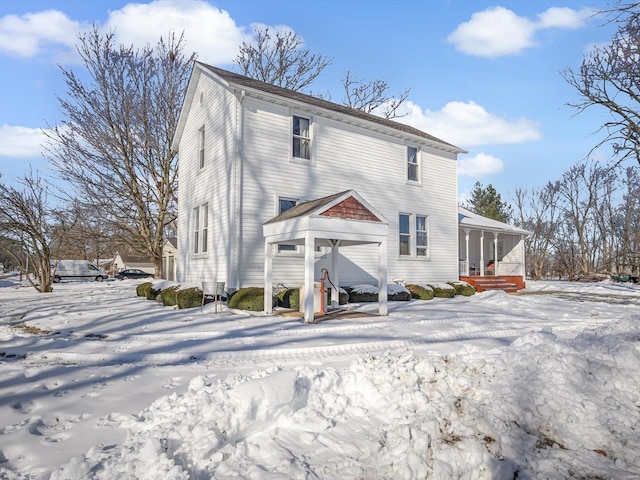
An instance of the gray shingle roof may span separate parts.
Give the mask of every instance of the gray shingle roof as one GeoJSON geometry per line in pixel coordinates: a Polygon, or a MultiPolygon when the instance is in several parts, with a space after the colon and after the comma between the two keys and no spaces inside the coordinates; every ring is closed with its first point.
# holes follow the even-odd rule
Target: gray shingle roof
{"type": "Polygon", "coordinates": [[[273,223],[293,218],[305,216],[322,209],[325,206],[329,204],[336,199],[349,192],[351,190],[347,190],[332,195],[298,204],[295,206],[264,223],[267,224],[273,223]]]}
{"type": "Polygon", "coordinates": [[[203,68],[207,69],[230,84],[234,84],[261,91],[311,105],[320,108],[343,114],[369,122],[391,128],[404,133],[424,138],[432,142],[438,143],[449,148],[454,149],[461,153],[467,153],[463,149],[442,140],[427,133],[413,127],[342,105],[309,95],[276,86],[200,62],[195,62],[203,68]]]}

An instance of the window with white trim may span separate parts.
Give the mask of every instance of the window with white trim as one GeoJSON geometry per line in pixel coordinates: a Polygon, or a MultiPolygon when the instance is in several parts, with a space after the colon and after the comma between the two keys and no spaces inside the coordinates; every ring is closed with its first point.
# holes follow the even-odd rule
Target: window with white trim
{"type": "Polygon", "coordinates": [[[419,182],[420,177],[419,172],[418,148],[409,146],[407,148],[407,180],[414,182],[419,182]]]}
{"type": "Polygon", "coordinates": [[[311,146],[310,119],[294,115],[292,125],[293,157],[306,160],[311,160],[311,146]]]}
{"type": "Polygon", "coordinates": [[[399,256],[406,257],[429,257],[429,221],[428,216],[409,213],[400,213],[398,219],[398,238],[399,244],[398,248],[399,256]]]}
{"type": "MultiPolygon", "coordinates": [[[[299,200],[290,198],[282,197],[278,197],[278,215],[279,215],[296,206],[299,200]]],[[[297,247],[294,245],[278,245],[278,253],[285,252],[297,252],[297,247]]]]}
{"type": "Polygon", "coordinates": [[[194,254],[200,254],[208,252],[208,204],[205,204],[195,207],[192,212],[193,220],[193,238],[192,242],[193,250],[192,250],[194,254]]]}
{"type": "Polygon", "coordinates": [[[205,165],[205,129],[204,125],[198,130],[198,161],[199,169],[203,169],[205,165]]]}

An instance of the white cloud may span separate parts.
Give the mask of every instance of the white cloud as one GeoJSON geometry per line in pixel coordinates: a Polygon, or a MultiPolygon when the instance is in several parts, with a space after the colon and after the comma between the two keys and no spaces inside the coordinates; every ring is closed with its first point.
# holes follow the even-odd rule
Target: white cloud
{"type": "MultiPolygon", "coordinates": [[[[110,11],[107,21],[102,25],[97,24],[106,32],[115,31],[117,41],[126,45],[133,45],[140,48],[148,44],[155,45],[161,36],[165,38],[171,31],[178,35],[185,31],[186,53],[197,52],[200,60],[216,64],[228,64],[234,59],[242,42],[251,40],[251,32],[247,33],[245,27],[238,27],[227,11],[218,9],[204,0],[155,0],[148,3],[129,3],[120,9],[110,11]]],[[[65,13],[55,10],[47,10],[20,16],[8,15],[0,18],[0,53],[22,57],[32,57],[44,54],[50,54],[58,61],[68,62],[78,58],[75,49],[78,39],[78,34],[89,29],[91,24],[78,22],[69,18],[65,13]]]]}
{"type": "Polygon", "coordinates": [[[29,13],[21,16],[9,15],[0,18],[0,51],[6,54],[19,57],[32,57],[44,53],[49,53],[57,51],[67,51],[72,49],[77,39],[77,35],[86,25],[71,19],[64,13],[54,10],[48,10],[35,13],[29,13]]]}
{"type": "Polygon", "coordinates": [[[199,60],[216,64],[228,64],[237,56],[239,45],[246,40],[250,40],[251,35],[246,33],[244,28],[238,27],[228,12],[216,8],[206,1],[198,0],[156,0],[147,4],[131,3],[121,9],[110,12],[105,28],[115,30],[118,40],[122,43],[141,47],[147,44],[155,45],[161,36],[166,38],[170,30],[178,35],[184,31],[186,42],[186,52],[197,51],[199,60]]]}
{"type": "Polygon", "coordinates": [[[42,147],[46,139],[40,128],[33,128],[18,126],[14,126],[3,124],[0,128],[0,157],[4,157],[14,159],[30,159],[42,157],[42,147]]]}
{"type": "Polygon", "coordinates": [[[509,120],[487,111],[483,107],[472,101],[468,102],[449,102],[439,111],[423,110],[413,102],[407,101],[405,107],[407,115],[397,120],[429,133],[445,141],[464,148],[478,145],[523,143],[540,139],[541,135],[538,123],[525,118],[509,120]]]}
{"type": "Polygon", "coordinates": [[[502,172],[504,168],[504,164],[501,159],[484,153],[480,153],[472,157],[459,159],[458,164],[458,174],[464,176],[474,178],[480,178],[492,174],[502,172]]]}
{"type": "Polygon", "coordinates": [[[568,8],[552,7],[537,15],[537,22],[524,17],[519,16],[509,9],[502,7],[495,7],[483,11],[474,13],[469,21],[460,24],[453,33],[448,36],[447,40],[454,45],[457,50],[470,55],[491,58],[500,56],[517,54],[538,44],[535,34],[542,29],[555,28],[574,29],[582,27],[588,18],[593,15],[593,11],[588,9],[574,10],[568,8]]]}

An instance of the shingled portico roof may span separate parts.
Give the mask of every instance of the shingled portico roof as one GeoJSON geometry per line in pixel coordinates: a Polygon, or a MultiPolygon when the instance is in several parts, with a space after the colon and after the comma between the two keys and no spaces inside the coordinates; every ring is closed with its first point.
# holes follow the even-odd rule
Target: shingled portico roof
{"type": "MultiPolygon", "coordinates": [[[[468,153],[466,151],[416,128],[381,117],[316,97],[280,87],[200,62],[196,62],[196,67],[209,71],[231,86],[240,86],[254,91],[284,98],[288,100],[304,104],[330,112],[338,113],[371,124],[391,129],[403,134],[422,138],[434,147],[456,153],[468,153]]],[[[188,92],[187,97],[193,98],[193,92],[188,92]]]]}

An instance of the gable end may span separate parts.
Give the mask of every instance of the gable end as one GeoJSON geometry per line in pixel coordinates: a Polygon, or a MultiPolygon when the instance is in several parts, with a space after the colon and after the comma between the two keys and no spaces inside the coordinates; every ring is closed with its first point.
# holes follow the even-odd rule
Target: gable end
{"type": "Polygon", "coordinates": [[[336,217],[347,219],[363,220],[379,222],[382,221],[368,209],[365,206],[352,196],[351,196],[320,214],[321,216],[336,217]]]}

